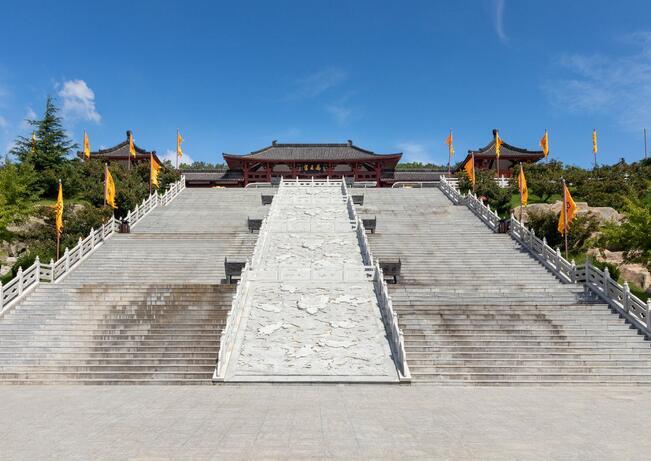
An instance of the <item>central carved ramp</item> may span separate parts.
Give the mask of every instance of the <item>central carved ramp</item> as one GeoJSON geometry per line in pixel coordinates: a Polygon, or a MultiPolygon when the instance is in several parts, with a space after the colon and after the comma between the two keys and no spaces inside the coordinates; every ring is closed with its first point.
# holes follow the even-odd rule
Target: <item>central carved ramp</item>
{"type": "Polygon", "coordinates": [[[371,268],[364,266],[354,226],[349,217],[342,182],[294,183],[282,182],[258,238],[253,258],[239,287],[229,322],[229,328],[232,339],[220,356],[221,379],[230,382],[398,382],[398,373],[394,363],[373,284],[371,268]]]}

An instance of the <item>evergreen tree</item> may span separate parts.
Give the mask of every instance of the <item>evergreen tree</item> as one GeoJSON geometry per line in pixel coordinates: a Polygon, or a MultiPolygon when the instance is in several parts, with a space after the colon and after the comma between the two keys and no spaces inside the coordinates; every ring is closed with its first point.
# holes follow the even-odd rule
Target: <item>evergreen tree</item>
{"type": "Polygon", "coordinates": [[[70,140],[62,126],[62,120],[58,113],[58,109],[55,105],[52,97],[48,96],[44,116],[39,120],[27,120],[28,123],[34,127],[34,134],[35,138],[19,136],[10,154],[15,155],[20,162],[30,162],[37,173],[55,169],[64,163],[69,152],[79,146],[70,140]]]}

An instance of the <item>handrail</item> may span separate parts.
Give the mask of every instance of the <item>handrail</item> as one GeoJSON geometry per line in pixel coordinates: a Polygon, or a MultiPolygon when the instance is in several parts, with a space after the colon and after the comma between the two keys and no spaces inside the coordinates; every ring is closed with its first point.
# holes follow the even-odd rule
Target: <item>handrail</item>
{"type": "MultiPolygon", "coordinates": [[[[224,380],[229,361],[234,349],[238,328],[242,320],[244,309],[249,292],[250,280],[250,273],[261,261],[261,255],[268,238],[269,233],[268,228],[268,218],[276,210],[279,199],[274,199],[271,204],[267,216],[263,219],[254,248],[252,258],[247,260],[246,264],[242,270],[241,277],[237,284],[236,291],[232,300],[232,305],[227,315],[226,324],[220,336],[220,344],[217,363],[213,375],[213,381],[222,381],[224,380]]],[[[277,195],[283,195],[283,188],[286,183],[281,179],[277,195]]]]}
{"type": "Polygon", "coordinates": [[[438,186],[440,181],[397,181],[392,184],[391,188],[404,188],[405,184],[411,186],[416,185],[420,188],[423,188],[423,185],[430,185],[434,187],[438,186]]]}
{"type": "MultiPolygon", "coordinates": [[[[119,224],[113,215],[109,221],[96,230],[91,228],[89,235],[83,239],[79,239],[77,244],[71,249],[66,247],[61,257],[55,262],[52,258],[48,264],[42,264],[37,256],[33,265],[24,270],[20,267],[16,276],[4,285],[0,282],[0,315],[21,299],[42,281],[53,283],[57,281],[72,270],[83,260],[92,253],[115,233],[119,230],[119,224]]],[[[180,180],[170,185],[164,194],[160,195],[156,192],[152,193],[144,202],[128,212],[127,217],[132,227],[154,208],[160,204],[167,205],[185,188],[185,179],[183,175],[180,180]]]]}
{"type": "Polygon", "coordinates": [[[465,196],[462,195],[448,178],[442,176],[439,187],[444,194],[456,205],[464,204],[486,224],[494,231],[498,230],[500,220],[499,216],[495,210],[491,210],[490,205],[486,205],[473,193],[468,192],[465,196]]]}
{"type": "Polygon", "coordinates": [[[395,364],[402,381],[409,381],[411,377],[406,358],[406,354],[404,344],[404,336],[399,324],[397,315],[393,307],[388,288],[378,261],[374,261],[368,241],[362,219],[357,214],[352,198],[344,181],[341,182],[342,193],[346,202],[350,220],[356,231],[358,241],[364,265],[373,267],[372,277],[375,292],[395,364]]]}
{"type": "MultiPolygon", "coordinates": [[[[567,284],[582,283],[587,291],[591,292],[615,309],[646,335],[651,337],[651,298],[645,303],[631,293],[627,283],[621,284],[611,278],[607,268],[602,271],[595,267],[588,260],[584,266],[577,266],[573,260],[569,261],[562,256],[559,248],[554,249],[548,245],[545,238],[539,239],[532,229],[528,229],[512,214],[510,220],[509,232],[512,238],[525,248],[549,270],[558,277],[560,281],[567,284]]],[[[447,179],[442,177],[440,187],[441,191],[455,204],[465,203],[475,214],[496,233],[499,223],[499,216],[487,206],[482,203],[474,194],[468,194],[464,197],[451,185],[447,179]]]]}
{"type": "Polygon", "coordinates": [[[511,236],[535,257],[564,283],[582,283],[585,288],[614,308],[646,335],[651,336],[651,298],[646,303],[631,293],[627,281],[622,285],[611,278],[607,267],[603,271],[592,265],[589,259],[583,266],[577,266],[574,261],[568,261],[562,255],[559,248],[555,250],[548,245],[545,238],[539,239],[532,229],[528,229],[512,214],[510,229],[511,236]]]}
{"type": "Polygon", "coordinates": [[[244,189],[253,188],[270,188],[274,185],[270,182],[252,182],[245,185],[244,189]]]}

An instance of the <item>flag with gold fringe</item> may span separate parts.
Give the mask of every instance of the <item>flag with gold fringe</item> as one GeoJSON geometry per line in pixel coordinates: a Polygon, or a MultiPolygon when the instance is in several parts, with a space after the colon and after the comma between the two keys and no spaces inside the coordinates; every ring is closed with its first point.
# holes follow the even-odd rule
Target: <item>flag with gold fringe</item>
{"type": "Polygon", "coordinates": [[[151,186],[159,187],[159,184],[158,177],[161,167],[161,165],[154,159],[152,154],[150,154],[150,176],[151,186]]]}
{"type": "Polygon", "coordinates": [[[560,213],[559,218],[558,226],[557,228],[559,233],[564,234],[569,230],[570,224],[574,218],[576,213],[577,206],[572,197],[569,190],[566,185],[564,185],[563,202],[563,206],[560,213]]]}
{"type": "Polygon", "coordinates": [[[453,143],[453,137],[452,130],[450,130],[450,132],[447,138],[446,139],[445,143],[448,147],[449,153],[449,157],[452,158],[455,152],[454,150],[453,143]]]}
{"type": "Polygon", "coordinates": [[[545,158],[547,158],[549,151],[548,133],[546,129],[545,132],[539,143],[540,147],[541,147],[544,154],[545,158]]]}
{"type": "Polygon", "coordinates": [[[593,149],[593,153],[596,154],[598,150],[597,141],[597,134],[596,129],[593,129],[592,137],[593,149]]]}
{"type": "Polygon", "coordinates": [[[54,207],[55,211],[55,229],[57,236],[61,235],[63,228],[63,212],[64,208],[62,186],[60,179],[59,181],[58,194],[56,203],[54,207]]]}
{"type": "Polygon", "coordinates": [[[115,183],[109,170],[107,164],[105,167],[105,200],[106,204],[114,209],[117,208],[115,201],[116,195],[116,190],[115,183]]]}
{"type": "Polygon", "coordinates": [[[518,186],[520,194],[521,200],[521,206],[526,206],[528,202],[528,190],[525,176],[522,164],[520,164],[520,171],[518,179],[518,186]]]}
{"type": "Polygon", "coordinates": [[[495,147],[496,157],[499,158],[501,154],[501,147],[503,143],[503,142],[499,135],[499,133],[496,129],[495,134],[495,147]]]}
{"type": "Polygon", "coordinates": [[[177,157],[180,158],[183,156],[183,152],[181,146],[182,141],[183,143],[183,138],[181,137],[180,132],[181,131],[177,130],[177,157]]]}
{"type": "Polygon", "coordinates": [[[464,169],[473,188],[474,189],[476,181],[474,165],[474,155],[472,155],[470,160],[465,164],[464,169]]]}
{"type": "Polygon", "coordinates": [[[84,132],[84,136],[83,145],[84,156],[86,159],[90,159],[90,145],[88,136],[86,132],[84,132]]]}
{"type": "Polygon", "coordinates": [[[129,152],[132,157],[136,157],[136,150],[135,148],[133,136],[131,132],[129,132],[129,152]]]}

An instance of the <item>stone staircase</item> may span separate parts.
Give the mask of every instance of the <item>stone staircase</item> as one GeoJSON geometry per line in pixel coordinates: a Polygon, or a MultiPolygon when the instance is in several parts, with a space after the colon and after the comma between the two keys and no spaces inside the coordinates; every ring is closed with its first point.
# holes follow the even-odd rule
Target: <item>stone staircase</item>
{"type": "Polygon", "coordinates": [[[562,284],[507,235],[493,233],[464,206],[455,206],[437,189],[365,189],[365,206],[357,208],[360,215],[378,216],[377,231],[368,237],[375,258],[402,258],[402,283],[390,286],[390,293],[404,333],[407,357],[414,382],[445,384],[651,384],[651,350],[647,341],[606,306],[583,301],[581,287],[562,284]]]}
{"type": "Polygon", "coordinates": [[[62,383],[209,384],[211,380],[219,350],[220,334],[231,306],[235,285],[221,285],[224,275],[224,256],[248,257],[252,252],[256,237],[248,232],[246,221],[247,216],[264,216],[266,209],[260,204],[260,192],[237,189],[186,189],[166,207],[156,208],[134,227],[131,234],[116,235],[100,247],[68,275],[56,284],[41,284],[15,307],[0,317],[0,383],[62,383]]]}
{"type": "Polygon", "coordinates": [[[169,284],[80,284],[63,282],[55,285],[42,285],[18,307],[5,315],[0,325],[2,344],[0,351],[0,381],[7,383],[65,383],[69,382],[106,384],[119,383],[146,384],[208,384],[211,379],[221,332],[232,300],[234,285],[169,284]]]}

